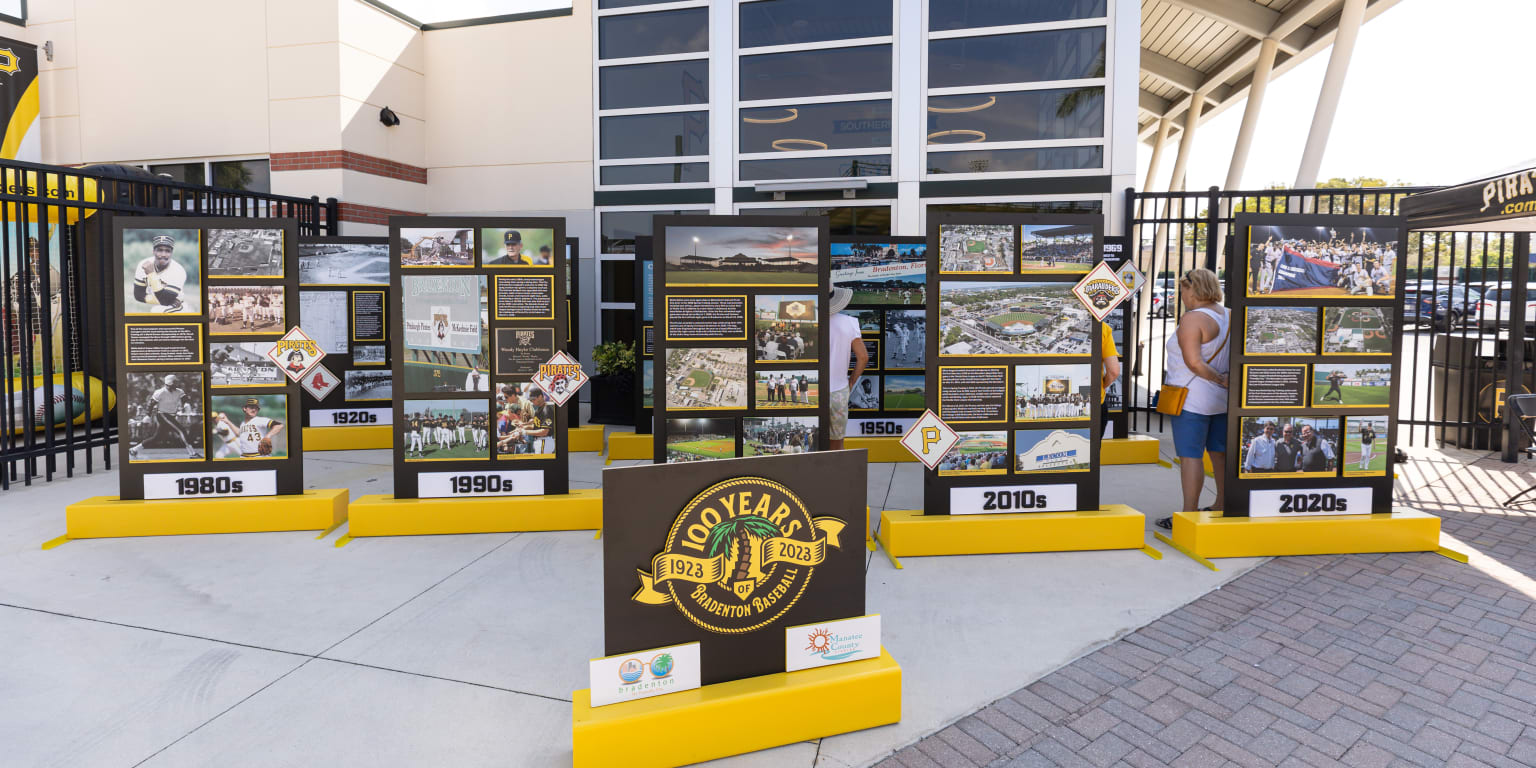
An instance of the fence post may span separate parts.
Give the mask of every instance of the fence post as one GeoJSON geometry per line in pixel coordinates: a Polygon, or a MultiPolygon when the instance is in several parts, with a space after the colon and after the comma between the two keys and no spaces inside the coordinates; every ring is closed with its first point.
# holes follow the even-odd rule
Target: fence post
{"type": "Polygon", "coordinates": [[[326,229],[325,231],[327,236],[339,236],[339,202],[334,196],[326,199],[325,203],[326,221],[326,229]]]}
{"type": "Polygon", "coordinates": [[[1219,220],[1220,216],[1219,203],[1219,188],[1215,186],[1210,186],[1207,193],[1207,206],[1206,229],[1207,238],[1205,267],[1213,272],[1218,272],[1217,263],[1218,246],[1216,242],[1219,234],[1219,220]]]}
{"type": "MultiPolygon", "coordinates": [[[[1510,325],[1506,355],[1507,365],[1505,376],[1505,404],[1503,408],[1505,435],[1502,451],[1502,461],[1506,463],[1518,462],[1523,433],[1515,423],[1520,417],[1508,404],[1508,398],[1523,391],[1528,365],[1525,354],[1527,321],[1526,310],[1529,299],[1527,287],[1530,276],[1530,232],[1516,232],[1513,238],[1514,262],[1512,266],[1512,294],[1510,298],[1510,325]]],[[[1497,316],[1495,322],[1495,334],[1497,330],[1497,316]]]]}

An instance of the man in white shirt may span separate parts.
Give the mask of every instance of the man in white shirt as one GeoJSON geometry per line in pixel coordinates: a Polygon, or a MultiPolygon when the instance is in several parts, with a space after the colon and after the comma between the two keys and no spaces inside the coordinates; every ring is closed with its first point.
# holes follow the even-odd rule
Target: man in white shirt
{"type": "Polygon", "coordinates": [[[1275,448],[1274,423],[1264,423],[1262,433],[1251,440],[1244,461],[1244,472],[1272,472],[1275,468],[1275,448]]]}
{"type": "Polygon", "coordinates": [[[829,404],[831,413],[829,428],[829,442],[831,450],[842,450],[849,410],[850,381],[858,381],[868,362],[868,356],[857,320],[842,313],[852,299],[852,290],[834,286],[829,298],[831,321],[829,326],[830,354],[829,404]],[[850,374],[850,355],[853,362],[850,374]]]}

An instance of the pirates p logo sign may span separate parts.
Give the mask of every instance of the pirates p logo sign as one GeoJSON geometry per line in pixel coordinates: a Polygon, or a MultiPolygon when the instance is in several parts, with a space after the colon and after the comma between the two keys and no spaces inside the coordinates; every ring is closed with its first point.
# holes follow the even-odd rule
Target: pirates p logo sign
{"type": "Polygon", "coordinates": [[[0,71],[8,75],[14,74],[20,70],[19,59],[13,51],[9,48],[0,48],[0,71]]]}
{"type": "Polygon", "coordinates": [[[631,600],[648,605],[672,605],[697,626],[716,633],[735,634],[761,629],[785,614],[797,602],[809,584],[816,568],[827,558],[828,547],[840,548],[839,536],[846,524],[840,518],[812,518],[801,500],[785,486],[761,477],[743,477],[717,483],[691,499],[675,520],[661,552],[652,559],[652,573],[639,572],[640,587],[631,600]]]}

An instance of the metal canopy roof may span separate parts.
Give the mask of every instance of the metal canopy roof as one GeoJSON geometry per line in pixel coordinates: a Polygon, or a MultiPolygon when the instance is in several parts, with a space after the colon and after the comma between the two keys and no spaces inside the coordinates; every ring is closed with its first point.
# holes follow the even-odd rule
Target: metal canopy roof
{"type": "MultiPolygon", "coordinates": [[[[1245,99],[1263,37],[1274,37],[1278,50],[1272,78],[1277,77],[1332,45],[1343,0],[1142,0],[1141,51],[1138,138],[1144,142],[1156,134],[1159,117],[1177,118],[1172,129],[1181,129],[1193,91],[1206,92],[1202,122],[1245,99]]],[[[1369,0],[1364,16],[1367,22],[1396,4],[1400,0],[1369,0]]]]}

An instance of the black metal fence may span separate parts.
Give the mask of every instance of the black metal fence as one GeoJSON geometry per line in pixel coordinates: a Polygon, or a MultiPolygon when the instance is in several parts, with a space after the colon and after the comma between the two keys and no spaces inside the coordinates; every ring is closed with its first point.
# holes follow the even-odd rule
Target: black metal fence
{"type": "MultiPolygon", "coordinates": [[[[1415,231],[1409,234],[1402,260],[1407,271],[1400,292],[1404,305],[1402,396],[1399,422],[1408,445],[1454,446],[1480,450],[1499,450],[1503,435],[1501,404],[1504,394],[1536,389],[1529,365],[1519,375],[1508,369],[1510,317],[1528,310],[1525,293],[1511,285],[1516,259],[1530,259],[1527,237],[1509,233],[1415,231]]],[[[1127,190],[1125,230],[1149,283],[1143,293],[1131,336],[1134,344],[1125,395],[1131,430],[1162,430],[1165,418],[1153,410],[1151,399],[1163,380],[1166,343],[1181,312],[1176,287],[1177,277],[1190,268],[1208,267],[1224,278],[1227,263],[1242,265],[1245,246],[1233,242],[1231,226],[1237,213],[1292,213],[1396,217],[1402,198],[1433,187],[1226,191],[1213,187],[1206,191],[1156,193],[1127,190]]],[[[1526,360],[1534,359],[1531,339],[1525,339],[1526,360]]]]}
{"type": "Polygon", "coordinates": [[[115,321],[110,312],[114,269],[110,219],[114,215],[228,216],[246,219],[296,218],[302,235],[335,234],[337,202],[180,183],[119,166],[80,169],[0,160],[0,282],[4,296],[0,311],[0,358],[7,366],[0,381],[5,406],[0,407],[0,491],[21,482],[110,468],[118,427],[105,388],[115,389],[115,321]]]}

